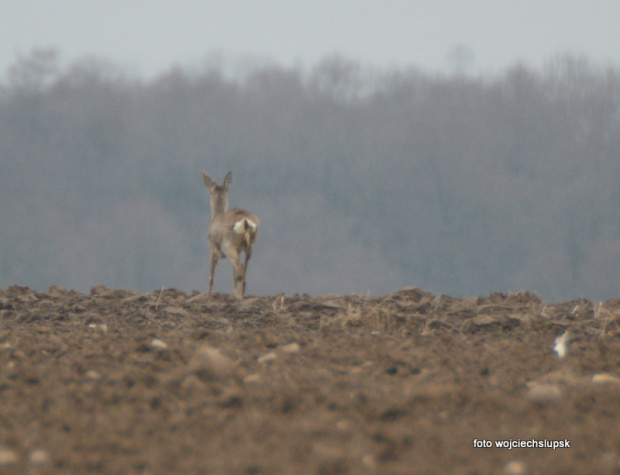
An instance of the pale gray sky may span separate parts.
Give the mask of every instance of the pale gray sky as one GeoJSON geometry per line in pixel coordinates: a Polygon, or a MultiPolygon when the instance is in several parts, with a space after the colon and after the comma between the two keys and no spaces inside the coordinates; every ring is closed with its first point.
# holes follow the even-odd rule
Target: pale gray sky
{"type": "Polygon", "coordinates": [[[255,56],[274,60],[285,65],[300,64],[309,67],[322,58],[336,53],[371,66],[417,66],[427,71],[448,70],[448,53],[459,45],[467,46],[473,54],[472,72],[499,72],[521,60],[536,68],[555,55],[565,53],[583,54],[595,61],[620,65],[620,0],[287,0],[1,0],[2,16],[0,23],[0,77],[4,75],[18,53],[26,54],[35,47],[54,47],[59,51],[64,65],[91,54],[111,61],[131,73],[150,78],[176,65],[198,67],[209,54],[220,53],[226,58],[239,59],[255,56]]]}

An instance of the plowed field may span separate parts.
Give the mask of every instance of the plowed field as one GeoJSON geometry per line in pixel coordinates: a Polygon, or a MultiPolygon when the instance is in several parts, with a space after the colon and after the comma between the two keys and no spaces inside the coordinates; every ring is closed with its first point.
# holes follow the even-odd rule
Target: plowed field
{"type": "Polygon", "coordinates": [[[353,474],[460,473],[620,473],[620,299],[594,304],[584,299],[549,305],[531,293],[499,294],[464,299],[432,295],[413,287],[382,297],[285,295],[247,298],[242,302],[218,293],[211,299],[170,289],[144,294],[95,286],[88,295],[54,286],[46,294],[15,286],[0,292],[0,472],[5,473],[129,473],[152,474],[215,473],[264,474],[289,473],[353,474]],[[569,330],[568,355],[561,359],[554,351],[554,339],[569,330]],[[511,440],[527,447],[503,448],[495,446],[511,440]],[[530,447],[562,443],[563,447],[530,447]]]}

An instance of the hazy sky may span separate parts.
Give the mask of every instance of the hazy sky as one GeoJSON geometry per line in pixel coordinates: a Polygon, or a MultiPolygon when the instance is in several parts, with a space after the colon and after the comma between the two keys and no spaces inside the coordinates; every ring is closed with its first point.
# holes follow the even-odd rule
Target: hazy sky
{"type": "Polygon", "coordinates": [[[232,0],[2,0],[2,16],[0,32],[0,76],[4,75],[17,53],[26,54],[34,47],[54,47],[59,51],[64,64],[91,54],[114,62],[130,73],[149,77],[165,71],[174,65],[199,66],[208,54],[218,53],[234,59],[256,56],[271,59],[286,65],[298,63],[309,67],[325,56],[337,53],[372,66],[417,66],[430,71],[447,70],[449,53],[461,44],[472,52],[471,72],[498,72],[520,60],[536,68],[555,54],[568,52],[586,55],[593,60],[620,64],[620,0],[232,0]]]}

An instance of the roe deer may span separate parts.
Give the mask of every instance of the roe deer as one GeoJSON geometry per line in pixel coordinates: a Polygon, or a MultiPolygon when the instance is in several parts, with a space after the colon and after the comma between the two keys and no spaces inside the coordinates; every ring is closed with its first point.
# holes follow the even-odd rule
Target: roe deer
{"type": "Polygon", "coordinates": [[[214,280],[215,269],[219,258],[226,258],[231,262],[233,269],[233,289],[235,297],[242,300],[245,292],[246,274],[248,263],[257,234],[259,222],[257,217],[251,212],[237,208],[228,210],[228,193],[232,178],[232,172],[228,172],[221,187],[203,171],[203,180],[210,193],[211,221],[208,233],[208,239],[210,246],[210,275],[207,293],[207,297],[210,297],[214,280]],[[245,261],[243,267],[240,262],[240,253],[245,251],[245,261]]]}

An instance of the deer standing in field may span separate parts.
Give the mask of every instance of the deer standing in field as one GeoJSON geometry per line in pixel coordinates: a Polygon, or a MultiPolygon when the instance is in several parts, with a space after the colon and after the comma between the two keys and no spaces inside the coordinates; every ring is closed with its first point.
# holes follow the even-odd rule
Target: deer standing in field
{"type": "Polygon", "coordinates": [[[259,222],[257,217],[251,212],[237,208],[228,210],[228,193],[232,178],[232,173],[228,172],[221,187],[203,171],[203,180],[210,193],[211,221],[208,233],[208,239],[210,247],[210,275],[207,293],[207,297],[210,297],[214,280],[215,269],[219,258],[226,258],[231,262],[233,269],[233,289],[235,297],[242,300],[245,292],[247,266],[252,253],[252,249],[257,235],[259,222]],[[245,252],[245,262],[241,266],[240,257],[241,252],[245,252]]]}

